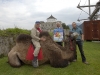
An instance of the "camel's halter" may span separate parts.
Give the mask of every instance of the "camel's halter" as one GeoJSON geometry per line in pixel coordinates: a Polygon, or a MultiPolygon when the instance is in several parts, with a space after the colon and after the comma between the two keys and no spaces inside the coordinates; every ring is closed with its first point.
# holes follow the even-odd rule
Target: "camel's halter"
{"type": "Polygon", "coordinates": [[[75,50],[74,46],[73,45],[73,41],[69,36],[69,38],[70,50],[75,50]]]}

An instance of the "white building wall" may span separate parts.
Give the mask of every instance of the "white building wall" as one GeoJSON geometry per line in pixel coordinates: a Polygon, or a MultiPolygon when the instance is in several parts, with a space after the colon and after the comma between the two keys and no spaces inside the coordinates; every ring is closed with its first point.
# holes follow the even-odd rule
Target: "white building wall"
{"type": "MultiPolygon", "coordinates": [[[[61,24],[61,21],[57,21],[57,19],[55,18],[48,18],[47,21],[48,22],[40,21],[41,23],[41,29],[45,31],[53,31],[53,29],[57,28],[56,22],[60,22],[61,24]]],[[[61,26],[62,28],[62,25],[61,26]]]]}
{"type": "MultiPolygon", "coordinates": [[[[51,31],[56,28],[57,28],[56,22],[43,22],[45,23],[41,23],[41,29],[45,31],[51,31]]],[[[61,26],[62,28],[62,25],[61,26]]]]}
{"type": "Polygon", "coordinates": [[[47,22],[56,22],[56,19],[47,19],[47,22]]]}

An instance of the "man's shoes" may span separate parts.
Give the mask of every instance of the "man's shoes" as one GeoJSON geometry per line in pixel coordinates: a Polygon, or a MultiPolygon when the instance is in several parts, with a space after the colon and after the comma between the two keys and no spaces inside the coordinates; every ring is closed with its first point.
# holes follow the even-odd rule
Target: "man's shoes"
{"type": "Polygon", "coordinates": [[[78,60],[74,59],[73,62],[76,62],[78,60]]]}
{"type": "Polygon", "coordinates": [[[37,57],[34,57],[34,59],[32,61],[33,68],[34,66],[35,68],[39,66],[38,64],[38,60],[37,57]]]}
{"type": "Polygon", "coordinates": [[[89,63],[85,61],[84,63],[83,61],[84,64],[89,65],[89,63]]]}

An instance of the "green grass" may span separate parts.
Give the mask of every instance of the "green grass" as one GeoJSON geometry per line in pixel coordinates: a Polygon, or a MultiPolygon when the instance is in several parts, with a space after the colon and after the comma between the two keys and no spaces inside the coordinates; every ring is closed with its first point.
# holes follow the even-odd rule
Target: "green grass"
{"type": "Polygon", "coordinates": [[[37,68],[34,68],[30,65],[23,65],[22,67],[18,68],[12,68],[7,62],[6,64],[7,60],[7,57],[0,58],[0,75],[100,75],[100,43],[88,42],[84,42],[84,49],[85,55],[87,59],[87,61],[91,64],[89,65],[84,64],[81,62],[81,58],[80,55],[79,50],[77,50],[78,54],[77,52],[78,56],[78,60],[75,62],[71,63],[68,67],[62,68],[54,68],[49,65],[50,64],[41,65],[37,68]]]}

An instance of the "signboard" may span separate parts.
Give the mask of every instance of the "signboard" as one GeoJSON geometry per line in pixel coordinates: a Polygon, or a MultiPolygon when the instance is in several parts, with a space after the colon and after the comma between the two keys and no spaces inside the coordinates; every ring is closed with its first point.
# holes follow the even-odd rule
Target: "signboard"
{"type": "Polygon", "coordinates": [[[55,31],[52,33],[54,33],[53,37],[55,42],[62,42],[63,40],[63,29],[61,28],[57,28],[53,30],[55,31]]]}

